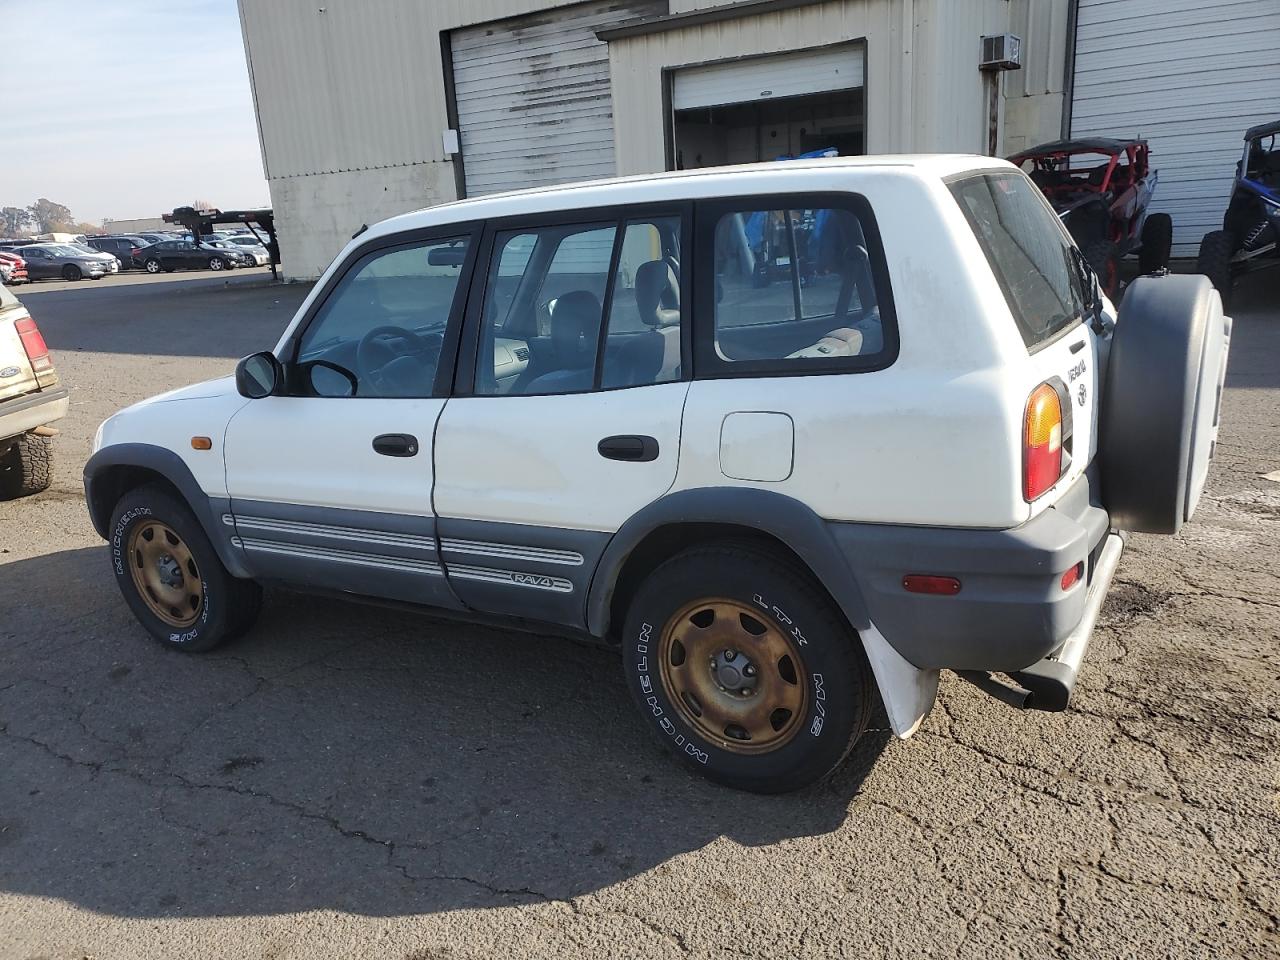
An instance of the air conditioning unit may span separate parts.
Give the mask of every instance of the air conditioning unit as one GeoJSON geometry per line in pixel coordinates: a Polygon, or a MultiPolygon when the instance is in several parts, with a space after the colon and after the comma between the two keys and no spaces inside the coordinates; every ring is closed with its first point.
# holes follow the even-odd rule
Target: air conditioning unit
{"type": "Polygon", "coordinates": [[[1016,70],[1021,68],[1020,56],[1021,40],[1017,35],[1006,33],[1004,34],[982,36],[981,41],[981,57],[979,66],[982,71],[1016,70]]]}

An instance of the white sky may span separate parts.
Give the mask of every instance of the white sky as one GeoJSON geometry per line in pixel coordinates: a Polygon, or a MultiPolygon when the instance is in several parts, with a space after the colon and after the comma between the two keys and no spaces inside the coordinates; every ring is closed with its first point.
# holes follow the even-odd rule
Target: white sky
{"type": "Polygon", "coordinates": [[[28,206],[41,196],[66,205],[80,222],[156,216],[201,198],[226,209],[269,205],[235,0],[0,0],[0,143],[0,206],[28,206]]]}

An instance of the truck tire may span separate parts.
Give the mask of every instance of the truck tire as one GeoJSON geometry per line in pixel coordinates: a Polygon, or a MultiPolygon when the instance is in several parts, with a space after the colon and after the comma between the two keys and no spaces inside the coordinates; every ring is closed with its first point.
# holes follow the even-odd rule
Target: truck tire
{"type": "Polygon", "coordinates": [[[1170,215],[1163,213],[1152,213],[1147,216],[1141,232],[1141,246],[1139,252],[1139,269],[1142,274],[1149,274],[1168,267],[1171,253],[1173,225],[1170,215]]]}
{"type": "Polygon", "coordinates": [[[51,486],[53,466],[53,446],[51,437],[27,433],[15,440],[13,446],[0,460],[0,499],[13,499],[41,492],[51,486]]]}
{"type": "Polygon", "coordinates": [[[1116,528],[1139,532],[1173,534],[1192,517],[1203,490],[1217,435],[1230,336],[1230,319],[1224,316],[1219,296],[1206,278],[1192,275],[1139,277],[1128,289],[1115,326],[1100,413],[1099,452],[1104,503],[1116,528]]]}
{"type": "Polygon", "coordinates": [[[1116,245],[1107,239],[1098,239],[1087,244],[1082,251],[1086,261],[1096,274],[1099,284],[1108,297],[1113,298],[1118,291],[1119,285],[1119,257],[1116,245]]]}
{"type": "Polygon", "coordinates": [[[1207,233],[1202,240],[1197,260],[1197,273],[1207,276],[1218,291],[1222,300],[1224,309],[1229,309],[1233,282],[1233,274],[1231,262],[1236,249],[1236,237],[1231,231],[1220,230],[1207,233]]]}
{"type": "Polygon", "coordinates": [[[756,544],[725,541],[687,550],[666,561],[645,579],[627,609],[623,637],[623,656],[627,685],[651,734],[689,768],[721,784],[758,793],[777,793],[798,789],[823,779],[838,767],[864,730],[878,695],[861,641],[828,598],[802,571],[756,544]]]}

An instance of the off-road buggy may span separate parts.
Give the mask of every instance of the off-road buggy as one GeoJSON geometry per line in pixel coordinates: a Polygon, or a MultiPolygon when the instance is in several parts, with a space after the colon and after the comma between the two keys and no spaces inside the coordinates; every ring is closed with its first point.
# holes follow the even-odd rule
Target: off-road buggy
{"type": "Polygon", "coordinates": [[[1172,220],[1167,213],[1147,213],[1158,179],[1158,172],[1150,168],[1148,144],[1142,140],[1089,138],[1057,141],[1037,146],[1009,158],[1011,162],[1027,171],[1059,215],[1109,295],[1119,292],[1119,259],[1137,252],[1140,272],[1146,274],[1168,266],[1172,240],[1172,220]]]}
{"type": "Polygon", "coordinates": [[[1224,304],[1229,304],[1233,280],[1241,273],[1280,262],[1280,148],[1276,141],[1280,131],[1280,119],[1252,127],[1244,133],[1245,149],[1237,169],[1230,201],[1224,218],[1223,229],[1207,233],[1201,243],[1198,259],[1198,272],[1208,276],[1219,291],[1224,304]]]}

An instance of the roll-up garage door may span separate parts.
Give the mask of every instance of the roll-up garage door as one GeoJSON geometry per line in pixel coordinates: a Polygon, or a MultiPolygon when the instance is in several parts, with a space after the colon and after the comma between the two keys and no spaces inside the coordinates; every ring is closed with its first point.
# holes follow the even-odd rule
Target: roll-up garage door
{"type": "Polygon", "coordinates": [[[862,44],[845,44],[825,48],[711,64],[683,69],[675,73],[672,91],[672,109],[679,110],[781,98],[862,87],[864,83],[864,57],[862,44]]]}
{"type": "Polygon", "coordinates": [[[640,16],[666,14],[667,0],[610,1],[580,4],[454,31],[450,38],[454,86],[466,188],[469,196],[615,175],[614,140],[608,46],[596,38],[595,31],[640,16]]]}
{"type": "Polygon", "coordinates": [[[1152,165],[1160,174],[1151,209],[1168,212],[1174,221],[1174,255],[1194,257],[1203,234],[1221,227],[1235,166],[1242,153],[1244,129],[1280,114],[1280,3],[1255,0],[1079,0],[1071,131],[1072,136],[1142,137],[1150,141],[1152,165]]]}

